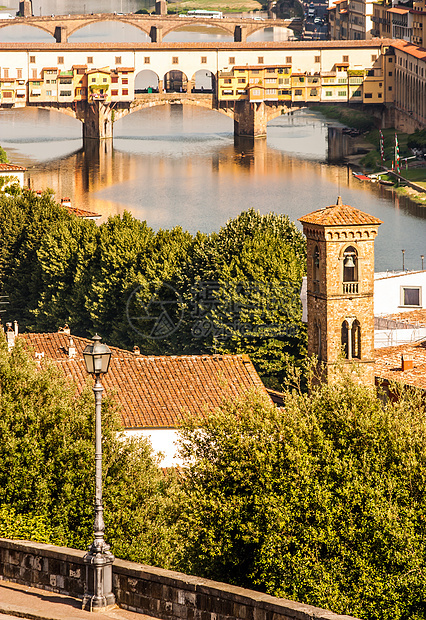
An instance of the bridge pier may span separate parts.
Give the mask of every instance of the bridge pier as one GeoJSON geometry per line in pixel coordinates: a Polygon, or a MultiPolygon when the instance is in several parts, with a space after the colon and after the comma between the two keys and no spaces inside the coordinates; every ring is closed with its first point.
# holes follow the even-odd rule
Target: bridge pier
{"type": "Polygon", "coordinates": [[[150,34],[151,42],[156,43],[161,43],[162,41],[163,36],[162,32],[163,28],[162,26],[152,26],[150,30],[150,34]]]}
{"type": "Polygon", "coordinates": [[[267,114],[267,110],[264,102],[251,102],[247,100],[235,101],[234,116],[234,136],[258,138],[259,137],[265,137],[267,133],[267,123],[268,119],[267,114]]]}
{"type": "Polygon", "coordinates": [[[76,116],[83,124],[83,141],[90,140],[98,140],[111,139],[113,136],[113,110],[111,105],[102,101],[97,100],[92,102],[83,101],[79,102],[76,111],[76,116]]]}
{"type": "Polygon", "coordinates": [[[68,41],[68,37],[67,28],[64,26],[56,26],[55,28],[54,37],[56,41],[56,43],[67,43],[68,41]]]}
{"type": "Polygon", "coordinates": [[[234,31],[234,42],[246,42],[247,38],[247,26],[245,25],[236,25],[234,31]]]}

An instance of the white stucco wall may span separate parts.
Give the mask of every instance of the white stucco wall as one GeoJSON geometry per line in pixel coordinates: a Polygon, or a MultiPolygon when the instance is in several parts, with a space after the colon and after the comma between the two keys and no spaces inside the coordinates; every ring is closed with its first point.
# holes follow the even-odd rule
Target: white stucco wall
{"type": "Polygon", "coordinates": [[[124,432],[125,437],[144,437],[149,440],[155,453],[161,452],[164,456],[159,464],[160,467],[170,467],[182,465],[183,461],[177,457],[177,444],[176,446],[178,431],[175,429],[164,428],[166,429],[126,429],[124,432]]]}
{"type": "Polygon", "coordinates": [[[417,307],[426,308],[426,270],[421,271],[392,273],[376,273],[374,285],[374,315],[377,316],[411,311],[417,307]],[[420,306],[403,306],[402,287],[420,287],[420,306]]]}
{"type": "Polygon", "coordinates": [[[7,187],[7,185],[10,185],[14,183],[19,183],[20,187],[23,187],[24,183],[24,171],[0,171],[0,176],[3,177],[10,178],[10,181],[3,187],[7,187]]]}

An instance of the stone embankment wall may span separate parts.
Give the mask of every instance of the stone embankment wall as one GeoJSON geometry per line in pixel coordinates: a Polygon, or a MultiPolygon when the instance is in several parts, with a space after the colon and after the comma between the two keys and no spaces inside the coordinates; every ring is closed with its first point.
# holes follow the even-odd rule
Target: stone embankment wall
{"type": "MultiPolygon", "coordinates": [[[[355,620],[347,616],[340,615],[308,605],[274,597],[253,591],[180,573],[120,560],[114,562],[114,590],[118,606],[165,620],[355,620]]],[[[84,592],[85,570],[83,551],[32,542],[0,539],[0,579],[11,581],[81,598],[84,592]]]]}

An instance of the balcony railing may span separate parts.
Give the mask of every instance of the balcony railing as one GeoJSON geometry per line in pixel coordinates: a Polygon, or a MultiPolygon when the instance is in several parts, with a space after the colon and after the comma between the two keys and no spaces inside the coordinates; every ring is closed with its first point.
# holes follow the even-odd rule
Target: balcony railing
{"type": "Polygon", "coordinates": [[[358,282],[344,282],[343,285],[343,294],[357,294],[358,292],[358,282]]]}

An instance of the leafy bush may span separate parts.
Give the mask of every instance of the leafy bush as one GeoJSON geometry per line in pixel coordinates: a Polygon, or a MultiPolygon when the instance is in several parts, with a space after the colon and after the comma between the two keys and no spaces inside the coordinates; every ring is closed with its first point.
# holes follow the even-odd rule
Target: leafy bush
{"type": "Polygon", "coordinates": [[[373,390],[342,376],[342,380],[334,385],[312,385],[309,394],[288,389],[285,393],[285,407],[277,409],[261,394],[253,393],[236,402],[229,402],[204,419],[189,420],[183,432],[183,454],[186,460],[183,479],[188,505],[182,522],[185,547],[180,566],[182,570],[327,608],[337,612],[371,620],[418,620],[425,617],[426,584],[424,580],[426,543],[425,535],[426,483],[426,419],[424,402],[418,393],[401,393],[398,402],[383,404],[373,390]]]}
{"type": "Polygon", "coordinates": [[[422,150],[426,150],[426,129],[420,130],[417,129],[415,132],[408,137],[407,145],[410,149],[414,149],[414,148],[422,150]]]}

